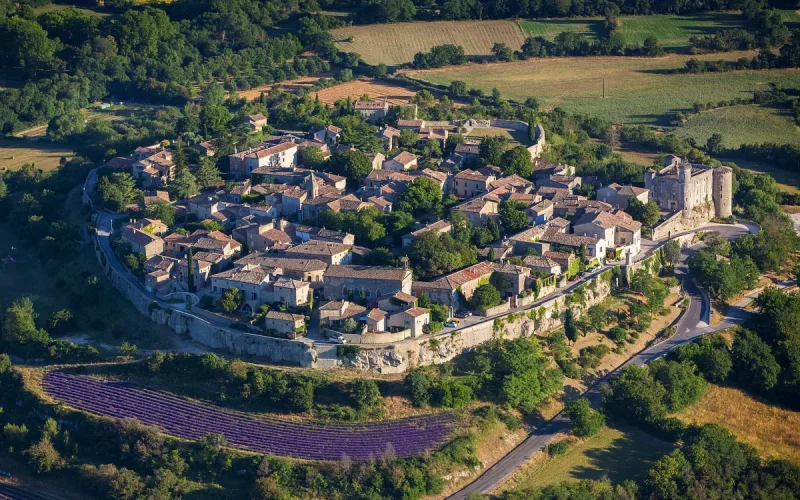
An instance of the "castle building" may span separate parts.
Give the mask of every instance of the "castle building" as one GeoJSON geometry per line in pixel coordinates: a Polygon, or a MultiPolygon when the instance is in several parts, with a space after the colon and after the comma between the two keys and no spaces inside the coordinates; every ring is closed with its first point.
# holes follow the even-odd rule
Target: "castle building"
{"type": "Polygon", "coordinates": [[[721,218],[732,216],[732,198],[733,170],[726,166],[714,167],[690,163],[684,158],[671,155],[666,157],[665,161],[666,167],[657,172],[649,168],[645,173],[645,186],[650,192],[650,200],[656,203],[661,210],[672,212],[682,211],[687,212],[706,203],[713,202],[715,216],[721,218]]]}

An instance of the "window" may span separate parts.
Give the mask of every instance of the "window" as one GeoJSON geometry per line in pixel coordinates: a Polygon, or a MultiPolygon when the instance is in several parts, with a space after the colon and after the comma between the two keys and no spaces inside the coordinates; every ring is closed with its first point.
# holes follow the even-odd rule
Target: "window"
{"type": "Polygon", "coordinates": [[[343,286],[342,291],[342,295],[345,297],[347,297],[349,293],[347,286],[343,286]]]}
{"type": "Polygon", "coordinates": [[[376,297],[379,298],[382,296],[382,293],[380,289],[377,289],[376,292],[376,297]]]}
{"type": "Polygon", "coordinates": [[[259,295],[255,292],[252,292],[252,300],[257,300],[258,296],[259,295]]]}
{"type": "Polygon", "coordinates": [[[217,287],[215,286],[213,286],[213,291],[216,292],[217,291],[217,287]]]}

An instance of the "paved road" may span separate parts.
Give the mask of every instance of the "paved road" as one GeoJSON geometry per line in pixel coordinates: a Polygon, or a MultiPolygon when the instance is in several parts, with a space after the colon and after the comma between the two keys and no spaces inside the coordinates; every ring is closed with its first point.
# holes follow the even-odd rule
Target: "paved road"
{"type": "MultiPolygon", "coordinates": [[[[684,249],[681,262],[676,266],[676,275],[682,282],[687,295],[692,301],[677,324],[676,333],[668,340],[648,347],[628,360],[623,366],[634,364],[643,365],[664,355],[671,349],[709,333],[731,327],[746,317],[741,308],[732,308],[736,313],[713,327],[709,326],[710,301],[705,291],[696,285],[687,275],[686,262],[689,256],[696,250],[684,249]]],[[[558,434],[568,432],[571,427],[566,415],[560,414],[536,430],[529,437],[463,489],[450,496],[448,500],[465,500],[470,493],[489,493],[505,481],[534,455],[542,450],[558,434]]],[[[695,230],[716,231],[730,240],[747,233],[749,228],[739,225],[710,225],[695,230]]],[[[615,371],[602,378],[583,395],[594,405],[599,405],[602,399],[601,386],[619,371],[615,371]]],[[[652,245],[649,251],[650,255],[660,245],[652,245]]]]}
{"type": "Polygon", "coordinates": [[[61,500],[61,498],[49,493],[36,492],[31,489],[5,482],[0,482],[0,500],[61,500]]]}

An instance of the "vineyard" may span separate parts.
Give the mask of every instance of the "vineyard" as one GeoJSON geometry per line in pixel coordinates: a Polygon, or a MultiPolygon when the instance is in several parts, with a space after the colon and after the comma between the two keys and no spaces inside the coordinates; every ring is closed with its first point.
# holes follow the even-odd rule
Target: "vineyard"
{"type": "Polygon", "coordinates": [[[132,418],[180,438],[195,440],[207,434],[222,434],[233,447],[255,452],[313,460],[340,460],[344,455],[354,460],[364,460],[382,456],[391,448],[398,457],[415,456],[443,444],[454,426],[454,416],[449,413],[382,422],[346,425],[338,424],[324,425],[255,417],[178,397],[164,392],[150,390],[128,383],[102,381],[84,376],[76,376],[57,371],[44,375],[43,385],[47,393],[75,408],[95,414],[122,419],[132,418]]]}

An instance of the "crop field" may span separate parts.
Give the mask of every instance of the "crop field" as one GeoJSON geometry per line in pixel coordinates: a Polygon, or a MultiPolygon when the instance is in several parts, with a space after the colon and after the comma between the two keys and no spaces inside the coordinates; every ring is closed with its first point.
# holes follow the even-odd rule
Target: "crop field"
{"type": "Polygon", "coordinates": [[[61,156],[69,158],[73,155],[72,149],[65,145],[60,145],[42,141],[19,139],[0,139],[0,169],[17,170],[27,163],[33,163],[35,167],[46,171],[58,168],[61,156]]]}
{"type": "Polygon", "coordinates": [[[800,132],[789,110],[755,105],[738,106],[724,107],[702,112],[691,117],[684,126],[675,129],[675,134],[682,137],[692,137],[700,144],[704,144],[711,135],[715,133],[721,134],[723,138],[723,145],[728,148],[735,148],[742,144],[752,144],[770,142],[785,144],[800,145],[800,132]]]}
{"type": "MultiPolygon", "coordinates": [[[[790,88],[798,88],[800,71],[796,69],[757,71],[749,70],[691,75],[670,72],[675,69],[682,68],[691,56],[673,55],[657,58],[611,57],[533,59],[509,63],[473,64],[429,70],[409,70],[404,73],[412,77],[441,85],[448,85],[455,80],[464,80],[469,87],[481,89],[488,94],[495,86],[504,97],[522,101],[528,97],[536,97],[548,108],[559,106],[569,112],[598,116],[616,123],[631,123],[657,125],[669,125],[668,113],[689,110],[694,102],[713,102],[746,96],[754,90],[766,88],[770,82],[790,88]],[[603,98],[603,82],[605,82],[605,98],[603,98]]],[[[694,57],[701,59],[724,59],[733,60],[743,57],[752,57],[753,52],[731,52],[694,57]]]]}
{"type": "Polygon", "coordinates": [[[467,55],[489,55],[495,42],[503,42],[515,50],[519,49],[524,41],[524,34],[518,25],[511,21],[436,21],[355,26],[336,29],[333,33],[337,48],[342,51],[359,53],[367,64],[384,63],[388,65],[397,65],[412,61],[415,53],[426,51],[435,45],[450,44],[462,45],[467,55]]]}
{"type": "Polygon", "coordinates": [[[531,144],[527,132],[519,131],[507,128],[490,127],[488,128],[475,128],[465,137],[476,138],[480,138],[490,136],[502,136],[508,138],[512,147],[521,144],[527,146],[531,144]]]}
{"type": "MultiPolygon", "coordinates": [[[[669,50],[681,50],[689,47],[689,39],[694,36],[704,36],[723,29],[741,28],[743,24],[741,15],[730,12],[715,12],[688,16],[666,15],[621,16],[619,29],[628,44],[641,45],[648,36],[655,36],[663,47],[669,50]]],[[[588,39],[595,39],[605,34],[604,18],[598,17],[586,18],[563,18],[536,20],[524,20],[519,23],[526,36],[540,36],[553,40],[560,32],[576,32],[584,34],[588,39]]],[[[780,11],[785,21],[789,23],[800,23],[800,15],[793,10],[780,11]]]]}
{"type": "Polygon", "coordinates": [[[521,489],[536,488],[571,480],[600,479],[607,477],[615,484],[628,479],[635,480],[642,480],[652,464],[673,449],[672,445],[635,428],[626,426],[617,428],[604,427],[595,435],[578,444],[572,444],[564,455],[549,457],[546,452],[536,456],[531,464],[517,473],[508,485],[507,489],[521,489]]]}
{"type": "Polygon", "coordinates": [[[344,100],[350,97],[354,100],[366,95],[376,100],[381,100],[386,97],[390,105],[401,105],[408,104],[410,98],[414,96],[415,92],[405,87],[382,81],[370,79],[365,79],[361,80],[357,80],[326,88],[314,94],[319,96],[320,102],[328,104],[333,104],[338,100],[344,100]]]}
{"type": "Polygon", "coordinates": [[[685,422],[696,424],[714,423],[725,427],[740,440],[756,448],[763,458],[773,457],[791,460],[800,464],[800,412],[788,410],[766,402],[761,401],[738,389],[712,385],[700,401],[676,416],[685,422]]]}
{"type": "Polygon", "coordinates": [[[233,447],[261,453],[313,460],[339,460],[345,455],[354,460],[363,460],[383,456],[390,444],[398,457],[408,457],[421,454],[444,443],[455,425],[453,414],[440,414],[381,422],[349,425],[336,424],[324,425],[271,418],[260,418],[178,397],[169,393],[151,390],[128,383],[102,381],[84,376],[71,375],[56,370],[45,375],[42,381],[45,392],[77,409],[104,416],[122,419],[133,418],[147,425],[158,427],[168,434],[185,439],[196,440],[209,433],[222,434],[233,447]]]}

